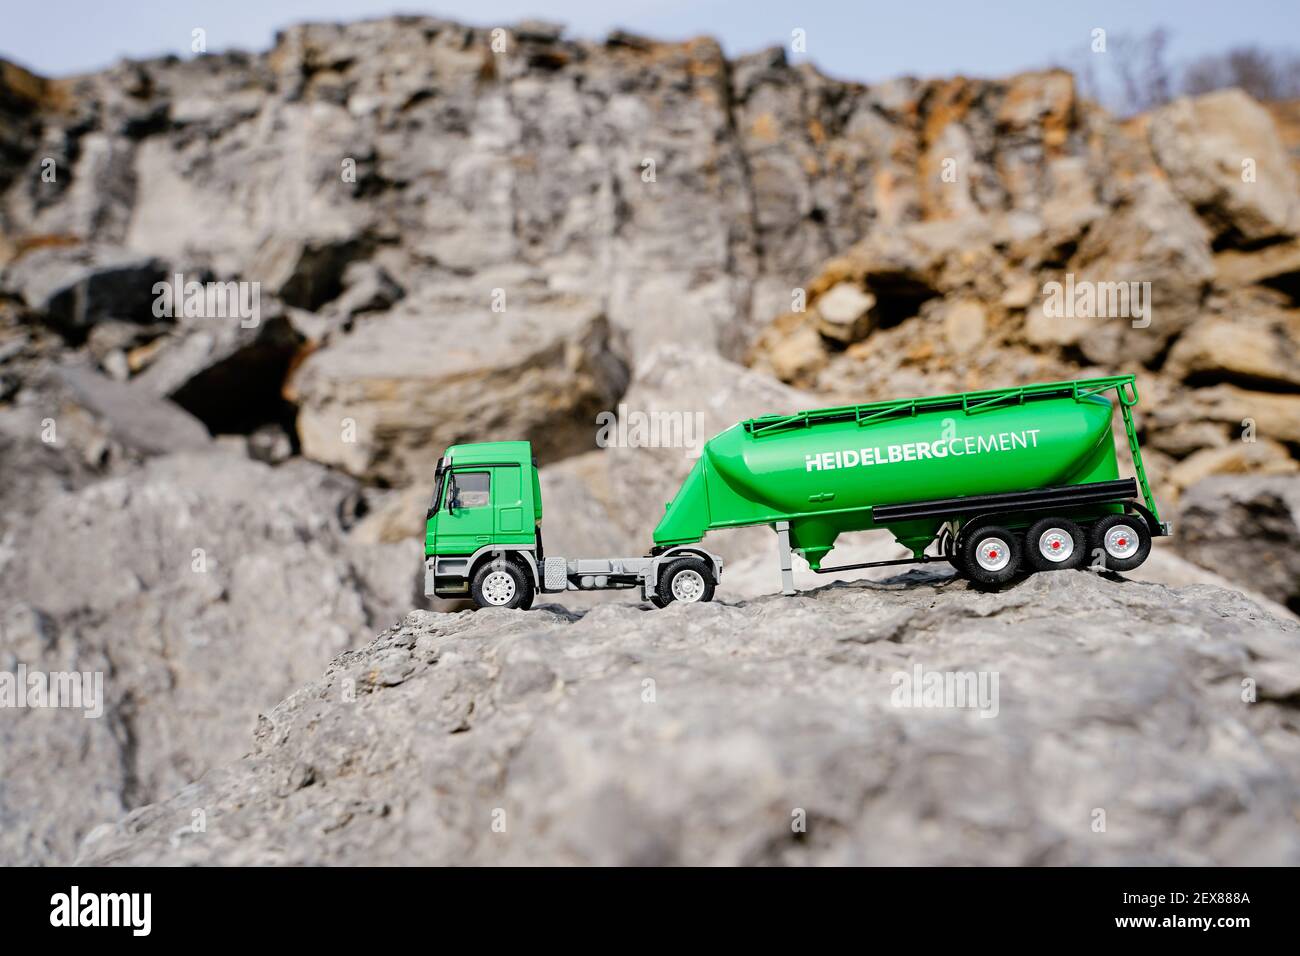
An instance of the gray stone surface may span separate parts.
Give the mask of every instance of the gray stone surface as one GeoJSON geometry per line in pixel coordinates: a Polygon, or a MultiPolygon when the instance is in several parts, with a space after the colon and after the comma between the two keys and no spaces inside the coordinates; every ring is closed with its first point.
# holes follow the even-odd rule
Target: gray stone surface
{"type": "Polygon", "coordinates": [[[139,471],[90,483],[75,491],[49,491],[7,530],[0,551],[0,605],[5,615],[0,638],[0,671],[95,671],[103,673],[105,709],[97,720],[69,710],[0,710],[0,820],[0,862],[68,862],[78,839],[92,826],[185,784],[207,769],[241,754],[258,715],[340,653],[404,613],[413,597],[419,557],[404,549],[362,547],[349,541],[341,519],[356,488],[350,480],[301,459],[278,469],[217,449],[153,459],[139,471]]]}
{"type": "Polygon", "coordinates": [[[1300,222],[1296,173],[1269,111],[1241,89],[1227,89],[1192,98],[1181,98],[1152,113],[1148,129],[1151,145],[1175,189],[1192,205],[1199,209],[1217,233],[1252,242],[1296,235],[1300,222]]]}
{"type": "Polygon", "coordinates": [[[1257,591],[1300,612],[1300,475],[1226,475],[1210,477],[1191,486],[1180,503],[1178,549],[1184,556],[1230,580],[1257,591]]]}
{"type": "Polygon", "coordinates": [[[606,318],[587,300],[560,297],[544,305],[522,306],[504,316],[470,310],[442,315],[435,324],[417,304],[381,321],[365,322],[339,342],[310,355],[292,379],[289,394],[300,404],[297,425],[306,455],[358,475],[383,479],[399,486],[429,480],[445,447],[462,441],[510,439],[531,435],[538,458],[549,461],[592,448],[596,412],[612,405],[627,387],[628,370],[606,318]]]}
{"type": "Polygon", "coordinates": [[[0,289],[20,298],[54,327],[72,338],[83,338],[95,324],[110,318],[145,324],[154,321],[152,287],[166,276],[166,264],[159,259],[134,254],[115,247],[97,249],[65,246],[34,250],[4,269],[0,289]]]}
{"type": "Polygon", "coordinates": [[[1300,863],[1300,826],[1293,812],[1300,771],[1293,702],[1300,685],[1300,629],[1269,616],[1234,592],[1203,586],[1171,588],[1066,572],[1037,576],[1000,595],[981,594],[943,575],[915,573],[883,583],[838,584],[798,596],[651,610],[621,603],[577,614],[552,604],[532,612],[414,613],[370,644],[343,656],[260,720],[250,755],[88,837],[77,859],[89,864],[498,864],[755,864],[762,863],[1025,864],[1300,863]],[[895,693],[916,669],[997,673],[999,691],[980,708],[902,707],[895,693]],[[1241,699],[1246,679],[1254,682],[1256,702],[1241,699]]]}

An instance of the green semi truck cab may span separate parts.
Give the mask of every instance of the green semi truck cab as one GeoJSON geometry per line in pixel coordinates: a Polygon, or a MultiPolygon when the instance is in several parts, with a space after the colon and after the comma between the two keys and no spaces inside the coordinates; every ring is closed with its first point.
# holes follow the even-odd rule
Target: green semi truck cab
{"type": "Polygon", "coordinates": [[[777,534],[782,591],[794,594],[791,554],[799,553],[816,573],[943,560],[980,586],[1001,586],[1024,572],[1084,567],[1114,571],[1132,570],[1145,560],[1154,537],[1169,533],[1150,491],[1132,416],[1139,397],[1134,376],[1115,376],[768,415],[738,423],[710,440],[653,532],[653,547],[639,557],[571,559],[544,553],[543,508],[536,462],[528,441],[463,444],[448,448],[437,466],[425,540],[426,593],[431,596],[471,598],[481,606],[530,607],[535,594],[580,590],[636,589],[655,606],[711,599],[722,575],[722,559],[699,544],[710,531],[767,524],[777,534]],[[894,561],[824,567],[823,560],[841,533],[887,529],[912,556],[894,561]],[[1112,425],[1118,408],[1136,475],[1120,478],[1112,425]]]}
{"type": "Polygon", "coordinates": [[[472,598],[477,604],[528,608],[537,593],[583,590],[639,589],[643,598],[661,607],[672,600],[709,600],[722,571],[722,558],[699,547],[665,548],[646,556],[611,559],[569,559],[545,555],[542,529],[543,507],[537,464],[528,441],[507,441],[453,445],[446,450],[436,469],[432,502],[426,514],[425,553],[425,594],[445,598],[472,598]]]}

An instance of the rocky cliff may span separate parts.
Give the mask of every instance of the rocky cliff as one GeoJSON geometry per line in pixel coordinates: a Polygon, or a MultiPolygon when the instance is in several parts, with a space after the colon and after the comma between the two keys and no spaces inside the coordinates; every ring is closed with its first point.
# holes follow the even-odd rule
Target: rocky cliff
{"type": "MultiPolygon", "coordinates": [[[[1217,93],[1122,122],[1078,97],[1070,75],[1057,71],[993,80],[899,80],[869,87],[830,79],[771,50],[727,60],[710,39],[665,44],[617,32],[601,43],[570,41],[548,23],[522,23],[498,33],[423,17],[287,29],[269,52],[123,63],[96,75],[46,79],[0,62],[0,668],[104,672],[105,718],[51,711],[0,712],[0,860],[67,861],[91,826],[160,799],[242,754],[257,716],[418,605],[419,537],[433,460],[450,441],[529,437],[541,456],[551,553],[642,553],[658,513],[691,462],[689,442],[598,447],[598,414],[685,420],[703,438],[743,417],[827,403],[1124,371],[1139,374],[1146,461],[1168,510],[1186,493],[1181,533],[1142,573],[1148,583],[1245,590],[1262,610],[1229,614],[1238,631],[1279,627],[1300,604],[1297,456],[1300,452],[1300,254],[1294,133],[1240,92],[1217,93]],[[160,307],[156,283],[245,283],[239,312],[160,307]],[[1127,314],[1061,315],[1048,290],[1136,282],[1127,314]]],[[[911,607],[901,588],[822,592],[805,603],[745,602],[775,590],[769,532],[747,531],[716,541],[730,568],[708,628],[764,616],[790,634],[824,613],[849,631],[911,607]]],[[[415,617],[380,641],[484,635],[466,666],[495,695],[494,635],[532,629],[562,644],[583,633],[596,654],[641,655],[661,627],[627,605],[583,616],[574,602],[531,619],[415,617]]],[[[1185,606],[1180,594],[1132,584],[1107,593],[1184,652],[1188,638],[1142,595],[1185,606]]],[[[1032,624],[1043,629],[1106,583],[1072,578],[1032,624]]],[[[1187,627],[1221,632],[1219,608],[1246,600],[1194,592],[1187,627]]],[[[724,706],[733,681],[701,677],[702,707],[724,706]]],[[[966,628],[967,610],[925,626],[945,642],[966,628]]],[[[896,557],[890,542],[846,543],[846,556],[896,557]]],[[[706,735],[700,746],[702,779],[727,747],[706,735]]],[[[717,671],[704,646],[687,650],[687,670],[717,671]]],[[[523,727],[554,697],[522,694],[523,727]]],[[[999,614],[997,598],[968,596],[975,618],[999,614]]],[[[1285,704],[1272,704],[1274,739],[1288,732],[1285,704]]],[[[447,755],[432,751],[419,772],[435,779],[447,755]]],[[[1230,858],[1189,837],[1187,853],[1230,858]]]]}

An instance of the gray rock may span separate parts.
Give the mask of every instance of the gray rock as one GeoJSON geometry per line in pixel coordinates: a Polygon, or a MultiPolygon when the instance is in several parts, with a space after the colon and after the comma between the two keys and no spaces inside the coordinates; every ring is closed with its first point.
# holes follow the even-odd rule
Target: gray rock
{"type": "Polygon", "coordinates": [[[146,325],[153,322],[154,284],[166,278],[167,266],[161,260],[110,248],[56,247],[32,251],[5,269],[3,287],[16,295],[60,332],[76,340],[82,339],[95,324],[106,319],[118,319],[146,325]]]}
{"type": "Polygon", "coordinates": [[[258,269],[254,274],[265,290],[292,307],[315,311],[338,297],[344,289],[344,274],[364,253],[364,244],[352,238],[325,240],[278,236],[267,241],[258,252],[258,269]]]}
{"type": "Polygon", "coordinates": [[[125,384],[104,377],[87,368],[71,366],[58,369],[56,373],[59,380],[68,390],[74,400],[102,422],[108,435],[130,448],[153,455],[202,449],[210,443],[209,434],[201,422],[176,405],[157,397],[138,385],[125,384]]]}
{"type": "Polygon", "coordinates": [[[165,396],[195,415],[214,433],[249,433],[268,423],[285,423],[292,419],[292,410],[281,393],[289,367],[303,344],[303,337],[271,301],[264,304],[268,314],[259,315],[256,325],[233,317],[191,318],[181,320],[143,370],[134,377],[131,384],[160,396],[165,396]]]}
{"type": "Polygon", "coordinates": [[[261,720],[251,754],[162,802],[143,808],[84,842],[77,860],[84,864],[1057,864],[1061,865],[1300,863],[1300,827],[1292,811],[1299,775],[1287,702],[1300,684],[1300,628],[1270,617],[1232,591],[1105,580],[1085,571],[1039,575],[1000,595],[982,594],[947,578],[915,572],[886,582],[837,584],[798,596],[653,610],[623,603],[574,614],[554,604],[529,612],[414,613],[369,645],[341,657],[261,720]],[[903,692],[919,666],[922,674],[983,673],[986,695],[967,706],[915,707],[926,698],[903,692]],[[172,841],[201,809],[207,829],[172,841]]]}
{"type": "Polygon", "coordinates": [[[257,429],[248,436],[248,453],[253,459],[270,464],[278,464],[290,458],[293,453],[292,442],[290,437],[283,428],[273,424],[263,426],[257,429]]]}
{"type": "Polygon", "coordinates": [[[339,653],[393,619],[391,607],[410,607],[419,556],[357,547],[349,541],[339,519],[355,489],[351,481],[301,460],[273,469],[236,454],[214,451],[153,458],[142,470],[63,493],[49,489],[6,532],[0,551],[0,606],[10,617],[0,637],[0,670],[85,671],[103,674],[104,714],[96,720],[67,709],[8,711],[0,726],[0,750],[23,774],[6,774],[0,789],[0,859],[7,863],[67,862],[77,842],[93,826],[187,784],[209,768],[239,756],[257,716],[339,653]],[[42,640],[29,639],[31,620],[41,620],[42,640]],[[385,579],[382,591],[366,583],[385,579]]]}
{"type": "Polygon", "coordinates": [[[1241,245],[1295,234],[1300,227],[1300,203],[1297,196],[1297,179],[1285,145],[1267,109],[1240,89],[1225,89],[1194,98],[1180,98],[1152,114],[1147,130],[1154,153],[1176,190],[1205,218],[1217,234],[1241,245]]]}
{"type": "Polygon", "coordinates": [[[1176,541],[1180,553],[1197,563],[1296,610],[1300,610],[1300,475],[1221,475],[1204,479],[1187,490],[1181,500],[1176,541]]]}
{"type": "Polygon", "coordinates": [[[365,313],[386,311],[406,295],[403,287],[381,266],[369,261],[353,263],[347,268],[344,278],[345,289],[336,304],[338,311],[349,317],[365,313]]]}
{"type": "Polygon", "coordinates": [[[627,386],[627,370],[608,322],[592,302],[566,297],[515,304],[507,297],[505,315],[492,312],[487,289],[480,307],[432,316],[417,303],[403,302],[401,313],[359,323],[353,331],[307,357],[293,377],[289,392],[299,404],[298,427],[305,455],[360,475],[401,485],[429,479],[444,448],[458,441],[530,438],[540,459],[551,460],[594,447],[594,416],[599,409],[611,407],[627,386]]]}

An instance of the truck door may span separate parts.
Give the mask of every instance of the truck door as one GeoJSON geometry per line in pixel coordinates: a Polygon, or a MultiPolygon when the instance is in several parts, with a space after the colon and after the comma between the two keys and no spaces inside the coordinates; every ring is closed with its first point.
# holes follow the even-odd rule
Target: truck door
{"type": "Polygon", "coordinates": [[[517,543],[517,537],[532,529],[526,529],[524,521],[524,509],[521,468],[515,466],[497,467],[491,469],[491,492],[496,521],[495,530],[498,536],[498,543],[517,543]]]}
{"type": "Polygon", "coordinates": [[[483,546],[493,543],[495,519],[492,503],[492,473],[498,469],[483,468],[477,469],[453,470],[448,477],[437,524],[437,547],[440,554],[469,554],[483,546]]]}

